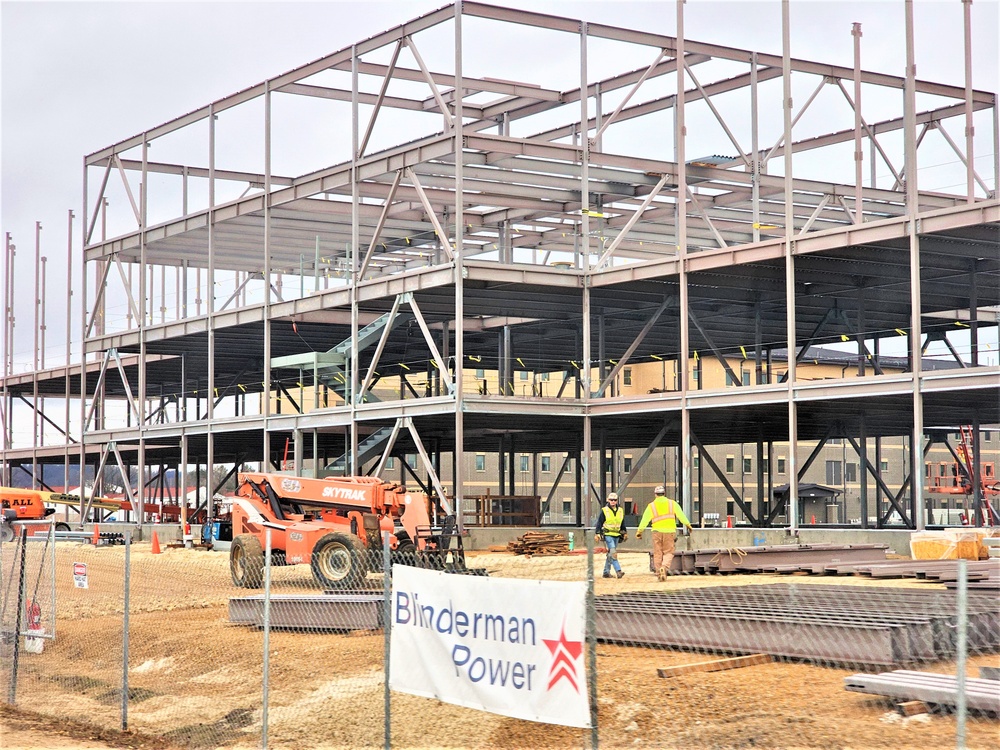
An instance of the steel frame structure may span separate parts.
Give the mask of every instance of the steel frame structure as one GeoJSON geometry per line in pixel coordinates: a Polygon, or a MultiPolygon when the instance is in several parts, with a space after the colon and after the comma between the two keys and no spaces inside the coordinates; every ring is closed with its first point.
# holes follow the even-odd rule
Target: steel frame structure
{"type": "MultiPolygon", "coordinates": [[[[997,96],[972,88],[971,3],[964,3],[966,79],[961,87],[915,78],[911,0],[906,1],[906,67],[901,77],[862,68],[860,28],[855,23],[853,68],[791,58],[789,4],[782,3],[783,52],[780,56],[685,39],[683,3],[677,3],[677,36],[459,1],[85,156],[83,221],[69,233],[82,232],[82,361],[61,366],[14,375],[11,349],[4,352],[4,466],[79,461],[80,469],[121,450],[135,451],[135,466],[214,464],[259,459],[277,465],[283,437],[293,441],[296,465],[341,451],[350,474],[364,470],[358,450],[370,436],[392,431],[396,453],[416,447],[439,495],[441,452],[453,453],[451,487],[464,487],[462,451],[500,444],[502,454],[561,450],[577,456],[578,518],[589,518],[596,492],[592,457],[617,448],[671,446],[678,450],[683,504],[692,505],[692,444],[708,457],[713,444],[789,442],[789,527],[797,528],[798,443],[848,437],[875,481],[879,527],[894,508],[911,528],[924,526],[921,449],[913,450],[909,486],[890,491],[868,459],[869,441],[899,435],[923,447],[927,427],[1000,424],[1000,368],[981,362],[979,332],[995,326],[1000,296],[1000,222],[997,96]],[[560,88],[463,72],[467,27],[516,34],[543,32],[571,40],[579,62],[577,84],[560,88]],[[348,157],[292,175],[275,172],[281,104],[291,100],[333,107],[350,126],[335,144],[348,157]],[[937,133],[966,167],[965,191],[954,194],[917,189],[918,152],[937,133]],[[814,382],[798,375],[797,364],[811,345],[846,341],[856,344],[858,377],[814,382]],[[754,384],[724,390],[704,390],[690,363],[735,352],[754,362],[754,384]],[[252,170],[226,168],[220,143],[227,118],[256,120],[262,143],[252,170]],[[653,360],[670,363],[658,392],[622,397],[616,384],[626,364],[653,360]],[[852,149],[853,182],[798,176],[796,163],[840,148],[852,149]],[[847,104],[851,125],[802,135],[803,117],[826,90],[847,104]],[[594,72],[587,53],[594,42],[626,45],[649,61],[639,68],[594,72]],[[208,145],[203,162],[155,161],[150,148],[194,130],[208,145]],[[972,138],[978,112],[993,119],[993,175],[976,172],[972,138]],[[11,443],[12,404],[32,394],[35,444],[27,450],[11,443]],[[66,445],[41,445],[44,398],[64,398],[66,445]],[[690,157],[688,122],[715,129],[728,156],[690,157]],[[873,122],[863,117],[862,96],[902,91],[902,111],[873,122]],[[669,158],[651,158],[652,142],[615,134],[647,122],[672,135],[669,158]],[[879,349],[889,338],[906,340],[908,371],[884,374],[879,349]],[[954,369],[925,369],[922,352],[936,338],[956,356],[954,369]],[[468,370],[481,363],[499,375],[499,394],[481,393],[468,370]],[[428,37],[452,44],[446,71],[427,67],[428,37]],[[515,363],[534,373],[532,395],[516,393],[515,363]],[[735,95],[750,106],[738,122],[720,104],[735,95]],[[377,135],[406,126],[404,141],[381,147],[377,135]],[[557,394],[539,385],[539,373],[562,375],[557,394]],[[958,325],[970,338],[962,355],[948,337],[958,325]],[[763,114],[769,96],[779,102],[781,127],[763,114]],[[813,92],[802,105],[792,99],[793,79],[813,92]],[[378,382],[391,382],[397,398],[374,397],[378,382]],[[423,393],[409,380],[420,362],[423,393]],[[892,185],[877,185],[881,168],[890,171],[892,185]],[[948,132],[964,126],[965,145],[948,132]]],[[[13,244],[7,235],[6,272],[12,296],[13,244]]],[[[9,303],[6,342],[14,333],[9,303]]],[[[762,505],[754,523],[769,524],[762,505]]]]}

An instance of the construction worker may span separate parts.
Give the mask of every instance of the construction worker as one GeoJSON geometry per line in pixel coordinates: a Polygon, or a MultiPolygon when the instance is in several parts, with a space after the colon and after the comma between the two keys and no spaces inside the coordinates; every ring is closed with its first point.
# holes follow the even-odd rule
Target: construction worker
{"type": "Polygon", "coordinates": [[[595,533],[597,537],[605,541],[607,552],[603,574],[603,578],[611,578],[611,568],[614,567],[617,578],[621,578],[625,575],[618,562],[617,546],[627,540],[627,532],[624,519],[624,510],[620,507],[617,493],[612,492],[607,495],[606,504],[600,509],[595,526],[595,533]]]}
{"type": "Polygon", "coordinates": [[[653,532],[653,566],[660,581],[664,581],[669,574],[674,554],[677,519],[690,534],[691,525],[680,506],[673,500],[665,496],[665,489],[663,485],[655,487],[655,499],[646,507],[637,529],[636,538],[641,539],[643,530],[651,523],[653,532]]]}

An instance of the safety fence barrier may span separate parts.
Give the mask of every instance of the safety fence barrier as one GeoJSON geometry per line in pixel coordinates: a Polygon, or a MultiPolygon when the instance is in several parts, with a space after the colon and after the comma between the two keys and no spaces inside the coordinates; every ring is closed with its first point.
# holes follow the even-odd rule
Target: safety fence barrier
{"type": "Polygon", "coordinates": [[[577,549],[553,555],[451,550],[434,556],[412,550],[364,549],[345,536],[318,558],[300,564],[257,540],[238,539],[228,552],[123,539],[123,544],[56,541],[49,524],[15,524],[15,538],[0,545],[0,693],[7,704],[105,730],[125,729],[181,747],[493,748],[831,746],[992,747],[998,730],[990,690],[997,681],[1000,623],[997,593],[911,580],[761,574],[673,575],[662,581],[650,571],[646,548],[620,552],[604,578],[605,555],[599,541],[577,529],[577,549]]]}

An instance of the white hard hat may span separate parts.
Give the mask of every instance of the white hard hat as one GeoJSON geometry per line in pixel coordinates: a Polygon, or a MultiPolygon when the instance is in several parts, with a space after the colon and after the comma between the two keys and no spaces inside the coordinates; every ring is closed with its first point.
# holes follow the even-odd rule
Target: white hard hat
{"type": "Polygon", "coordinates": [[[612,492],[607,495],[607,501],[618,501],[618,494],[614,492],[612,492]]]}
{"type": "Polygon", "coordinates": [[[655,487],[654,492],[657,495],[661,495],[665,494],[665,488],[663,485],[659,485],[655,487]]]}

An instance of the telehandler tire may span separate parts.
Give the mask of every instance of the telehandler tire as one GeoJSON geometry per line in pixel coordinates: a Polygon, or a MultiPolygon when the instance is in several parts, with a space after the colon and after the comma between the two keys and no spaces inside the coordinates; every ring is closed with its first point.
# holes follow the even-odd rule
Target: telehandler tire
{"type": "Polygon", "coordinates": [[[230,567],[231,577],[234,585],[241,588],[260,588],[263,583],[263,574],[265,561],[263,548],[257,537],[251,534],[239,535],[232,541],[230,551],[230,567]]]}
{"type": "Polygon", "coordinates": [[[311,557],[311,569],[316,582],[324,588],[339,589],[346,589],[358,587],[368,573],[366,552],[359,538],[351,534],[340,532],[331,532],[320,538],[315,545],[311,557]]]}
{"type": "Polygon", "coordinates": [[[55,531],[71,531],[70,525],[64,522],[57,522],[55,525],[55,531]]]}

